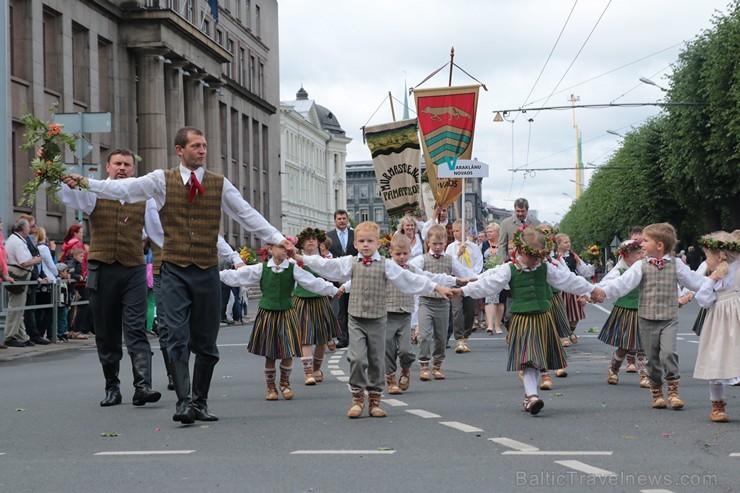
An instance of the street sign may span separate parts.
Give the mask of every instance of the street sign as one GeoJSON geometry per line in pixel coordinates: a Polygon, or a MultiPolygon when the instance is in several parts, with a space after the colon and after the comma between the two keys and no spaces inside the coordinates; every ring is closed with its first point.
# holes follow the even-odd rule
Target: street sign
{"type": "Polygon", "coordinates": [[[80,160],[84,159],[93,150],[94,146],[85,137],[81,135],[76,141],[75,157],[80,160]]]}
{"type": "Polygon", "coordinates": [[[612,249],[616,249],[620,246],[621,242],[621,240],[615,235],[612,240],[610,246],[612,249]]]}
{"type": "Polygon", "coordinates": [[[111,131],[111,112],[99,113],[83,113],[55,113],[52,117],[53,122],[63,125],[63,132],[71,134],[84,133],[107,132],[111,131]]]}
{"type": "Polygon", "coordinates": [[[438,176],[442,178],[484,178],[489,176],[489,165],[477,160],[468,160],[456,159],[448,159],[445,163],[438,165],[438,176]]]}

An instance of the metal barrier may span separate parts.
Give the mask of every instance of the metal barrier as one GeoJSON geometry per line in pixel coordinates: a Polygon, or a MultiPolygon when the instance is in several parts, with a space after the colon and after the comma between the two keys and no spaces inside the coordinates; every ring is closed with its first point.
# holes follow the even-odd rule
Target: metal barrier
{"type": "MultiPolygon", "coordinates": [[[[58,310],[63,304],[61,302],[61,293],[62,283],[67,284],[68,296],[73,296],[74,288],[74,283],[66,281],[57,280],[54,284],[47,284],[36,281],[15,281],[15,283],[3,282],[0,292],[0,315],[4,320],[9,312],[45,309],[52,308],[52,325],[50,335],[50,339],[52,343],[57,343],[58,314],[58,310]],[[8,308],[8,293],[5,288],[9,285],[23,285],[40,287],[48,285],[51,289],[51,304],[26,305],[22,307],[8,308]]],[[[64,305],[72,307],[89,304],[89,300],[81,300],[64,305]]],[[[5,329],[5,321],[3,321],[0,328],[5,329]]]]}

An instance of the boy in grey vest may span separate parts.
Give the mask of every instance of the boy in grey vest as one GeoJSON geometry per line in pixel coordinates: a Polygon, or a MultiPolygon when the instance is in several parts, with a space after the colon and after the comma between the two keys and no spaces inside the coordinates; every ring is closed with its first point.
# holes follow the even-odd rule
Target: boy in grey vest
{"type": "Polygon", "coordinates": [[[665,375],[668,397],[668,402],[673,409],[681,409],[685,405],[678,392],[679,380],[678,357],[676,350],[678,296],[678,283],[696,292],[702,285],[703,277],[693,271],[681,261],[676,261],[670,254],[676,243],[676,232],[673,226],[667,223],[655,223],[644,228],[642,245],[646,256],[644,260],[635,263],[621,276],[609,282],[598,284],[605,292],[607,298],[620,298],[639,286],[640,290],[638,305],[638,313],[641,342],[648,359],[647,365],[652,395],[652,407],[659,409],[667,408],[663,392],[663,378],[665,375]]]}
{"type": "Polygon", "coordinates": [[[347,417],[356,418],[361,416],[364,409],[364,392],[368,392],[369,415],[373,417],[385,417],[386,413],[380,406],[385,373],[386,296],[389,282],[403,293],[412,294],[435,291],[445,298],[451,294],[450,289],[437,285],[426,277],[415,274],[380,256],[377,251],[379,246],[379,226],[373,222],[367,221],[359,224],[355,229],[354,244],[358,252],[358,256],[346,256],[335,259],[327,259],[317,256],[307,256],[295,255],[296,260],[301,261],[319,275],[329,280],[340,282],[352,281],[352,293],[349,300],[348,316],[350,376],[349,382],[353,398],[347,417]]]}

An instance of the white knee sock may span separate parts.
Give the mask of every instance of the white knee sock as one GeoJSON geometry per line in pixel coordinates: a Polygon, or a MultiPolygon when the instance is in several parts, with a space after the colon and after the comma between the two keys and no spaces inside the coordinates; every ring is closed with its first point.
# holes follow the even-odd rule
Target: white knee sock
{"type": "Polygon", "coordinates": [[[710,391],[710,399],[713,401],[724,400],[724,383],[714,383],[710,381],[709,389],[710,391]]]}
{"type": "Polygon", "coordinates": [[[539,377],[539,370],[531,367],[526,367],[523,371],[523,380],[525,392],[526,396],[527,395],[537,394],[537,389],[539,377]]]}

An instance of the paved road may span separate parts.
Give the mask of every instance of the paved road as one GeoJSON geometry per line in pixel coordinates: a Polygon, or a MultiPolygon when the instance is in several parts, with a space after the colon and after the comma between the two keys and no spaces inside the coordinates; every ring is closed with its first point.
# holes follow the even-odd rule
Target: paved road
{"type": "Polygon", "coordinates": [[[638,387],[636,375],[623,375],[618,387],[605,384],[609,349],[586,330],[602,324],[607,315],[591,305],[579,327],[581,342],[568,350],[570,376],[554,380],[554,390],[542,393],[547,407],[535,418],[520,411],[522,387],[514,374],[505,372],[506,350],[503,337],[474,333],[469,354],[448,354],[445,381],[420,382],[415,378],[408,393],[385,401],[388,419],[346,419],[350,396],[345,384],[348,366],[342,350],[333,354],[324,384],[305,388],[297,371],[294,375],[295,400],[264,401],[263,360],[245,352],[250,326],[223,327],[219,340],[221,361],[216,368],[209,404],[222,419],[216,423],[182,426],[171,421],[176,396],[164,389],[161,356],[155,349],[155,386],[166,393],[158,404],[137,408],[130,405],[132,393],[129,362],[122,363],[123,405],[101,409],[97,403],[103,397],[102,380],[94,347],[79,345],[65,351],[0,363],[0,491],[24,492],[173,491],[423,492],[438,491],[604,491],[723,492],[740,490],[740,410],[737,386],[728,390],[730,424],[710,423],[707,384],[691,378],[698,340],[689,331],[697,306],[682,309],[679,350],[686,410],[651,410],[649,391],[638,387]]]}

